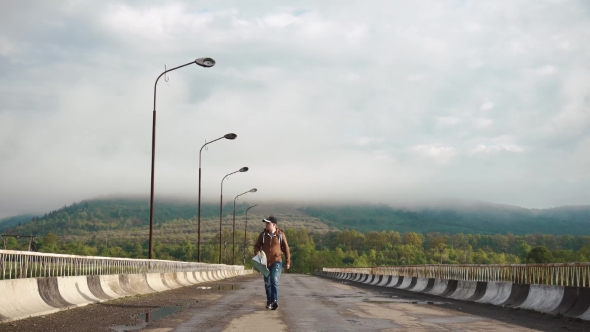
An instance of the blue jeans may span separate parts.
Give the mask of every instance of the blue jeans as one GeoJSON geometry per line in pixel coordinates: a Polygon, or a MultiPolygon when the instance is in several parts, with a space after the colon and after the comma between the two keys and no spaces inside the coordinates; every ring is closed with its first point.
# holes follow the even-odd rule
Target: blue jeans
{"type": "Polygon", "coordinates": [[[267,297],[267,301],[272,302],[278,300],[279,282],[282,269],[282,262],[277,262],[268,267],[270,274],[266,277],[264,277],[265,287],[267,297]]]}

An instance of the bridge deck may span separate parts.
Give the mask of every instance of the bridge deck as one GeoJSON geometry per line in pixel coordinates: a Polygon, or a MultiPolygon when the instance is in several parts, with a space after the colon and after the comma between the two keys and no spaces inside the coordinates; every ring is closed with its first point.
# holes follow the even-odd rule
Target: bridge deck
{"type": "Polygon", "coordinates": [[[1,324],[0,331],[112,331],[112,325],[137,325],[142,323],[135,315],[151,311],[153,317],[161,307],[184,306],[178,312],[147,324],[142,331],[251,331],[255,330],[274,331],[436,331],[444,330],[463,331],[579,331],[590,330],[590,322],[570,321],[550,315],[524,310],[516,310],[416,293],[394,289],[305,275],[283,274],[281,281],[279,308],[276,312],[264,309],[265,299],[262,279],[259,275],[246,276],[215,282],[209,282],[159,293],[116,300],[74,309],[50,315],[1,324]],[[198,287],[212,287],[205,289],[198,287]]]}

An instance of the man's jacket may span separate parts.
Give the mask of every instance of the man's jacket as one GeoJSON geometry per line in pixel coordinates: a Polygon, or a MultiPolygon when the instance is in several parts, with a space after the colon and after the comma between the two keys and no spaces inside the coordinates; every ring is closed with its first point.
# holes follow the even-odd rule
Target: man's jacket
{"type": "Polygon", "coordinates": [[[271,236],[271,234],[265,229],[259,236],[254,246],[254,253],[257,254],[262,249],[267,257],[267,265],[270,266],[277,262],[282,262],[282,254],[284,252],[287,264],[291,264],[290,257],[290,252],[288,244],[287,239],[283,231],[277,227],[276,234],[275,236],[271,236]]]}

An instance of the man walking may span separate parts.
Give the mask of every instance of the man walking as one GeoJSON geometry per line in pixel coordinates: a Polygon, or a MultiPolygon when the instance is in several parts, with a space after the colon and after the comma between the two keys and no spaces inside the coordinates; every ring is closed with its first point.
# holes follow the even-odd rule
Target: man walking
{"type": "Polygon", "coordinates": [[[282,255],[284,252],[286,260],[286,269],[290,269],[290,252],[286,237],[283,231],[277,227],[277,220],[274,216],[270,216],[262,220],[266,225],[265,230],[261,232],[254,246],[254,252],[256,256],[262,248],[267,258],[267,266],[270,272],[268,276],[264,278],[267,301],[266,309],[276,310],[278,307],[278,299],[279,281],[283,264],[282,255]]]}

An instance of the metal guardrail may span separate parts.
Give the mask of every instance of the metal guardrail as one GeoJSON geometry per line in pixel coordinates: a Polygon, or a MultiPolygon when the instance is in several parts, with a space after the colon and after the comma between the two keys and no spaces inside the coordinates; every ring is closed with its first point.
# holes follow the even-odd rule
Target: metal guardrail
{"type": "Polygon", "coordinates": [[[243,270],[244,266],[216,264],[159,260],[137,259],[91,256],[82,256],[19,251],[5,250],[0,250],[0,279],[12,279],[42,277],[75,276],[121,274],[161,273],[182,272],[194,272],[216,270],[243,270]]]}
{"type": "Polygon", "coordinates": [[[412,277],[476,281],[499,282],[508,282],[526,284],[538,284],[579,287],[590,287],[590,263],[560,263],[558,264],[521,264],[459,265],[426,265],[356,268],[324,268],[323,272],[355,273],[381,275],[406,276],[412,277]]]}

